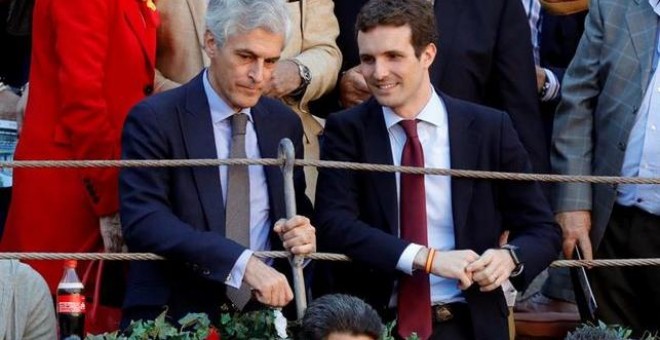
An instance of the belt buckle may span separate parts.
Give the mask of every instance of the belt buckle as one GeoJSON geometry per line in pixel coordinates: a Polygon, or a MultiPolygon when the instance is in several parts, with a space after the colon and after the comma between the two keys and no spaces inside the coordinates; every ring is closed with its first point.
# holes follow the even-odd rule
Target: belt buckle
{"type": "Polygon", "coordinates": [[[454,315],[452,311],[451,306],[447,304],[442,304],[444,305],[437,305],[433,306],[434,317],[437,322],[444,322],[449,321],[453,319],[454,315]]]}

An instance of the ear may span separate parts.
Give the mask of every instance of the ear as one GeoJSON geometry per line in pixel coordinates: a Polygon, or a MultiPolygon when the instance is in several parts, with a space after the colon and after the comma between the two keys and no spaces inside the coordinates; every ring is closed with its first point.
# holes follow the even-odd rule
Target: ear
{"type": "Polygon", "coordinates": [[[204,39],[203,37],[204,45],[204,50],[208,56],[209,58],[213,58],[217,52],[217,43],[215,38],[213,34],[208,30],[206,30],[204,34],[204,39]]]}
{"type": "Polygon", "coordinates": [[[426,68],[430,68],[430,67],[434,60],[436,56],[437,52],[437,48],[435,44],[434,43],[430,43],[425,47],[420,56],[420,59],[426,68]]]}

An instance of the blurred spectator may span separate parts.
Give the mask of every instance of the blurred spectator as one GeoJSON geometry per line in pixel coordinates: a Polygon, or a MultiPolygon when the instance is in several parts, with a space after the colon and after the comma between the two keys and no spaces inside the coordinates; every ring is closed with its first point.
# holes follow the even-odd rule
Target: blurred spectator
{"type": "MultiPolygon", "coordinates": [[[[33,44],[30,74],[30,92],[25,120],[15,158],[21,160],[77,160],[118,159],[120,154],[120,134],[124,120],[130,107],[153,90],[157,13],[152,0],[137,1],[133,0],[40,0],[35,3],[33,18],[33,44]]],[[[41,169],[15,169],[14,174],[14,190],[4,237],[0,245],[1,251],[90,252],[121,249],[121,241],[101,231],[119,230],[113,218],[118,212],[118,168],[95,168],[65,169],[45,168],[41,169]]],[[[60,278],[62,264],[58,261],[36,261],[30,264],[43,275],[53,293],[60,278]]]]}
{"type": "MultiPolygon", "coordinates": [[[[553,170],[559,174],[580,175],[642,177],[660,177],[660,145],[658,137],[660,122],[660,73],[657,66],[660,59],[658,35],[660,6],[657,0],[618,1],[614,0],[591,0],[583,34],[574,59],[566,71],[562,85],[562,97],[555,116],[551,156],[553,170]]],[[[556,218],[563,230],[563,250],[566,257],[571,258],[575,246],[579,247],[585,259],[655,258],[660,256],[660,234],[656,231],[660,221],[660,198],[657,186],[574,183],[558,183],[556,187],[555,208],[556,218]]],[[[660,302],[660,270],[656,267],[594,268],[589,272],[595,297],[598,303],[597,318],[609,324],[618,324],[632,328],[635,336],[641,336],[642,330],[657,331],[660,327],[660,314],[653,311],[660,302]]]]}
{"type": "MultiPolygon", "coordinates": [[[[264,94],[271,97],[279,98],[293,109],[301,117],[305,135],[303,139],[306,159],[319,159],[318,136],[322,133],[323,120],[313,116],[308,107],[309,103],[325,94],[335,86],[342,59],[341,54],[335,40],[339,34],[339,26],[333,12],[333,0],[301,0],[289,1],[286,5],[292,21],[292,34],[283,51],[272,79],[264,94]]],[[[192,79],[210,62],[203,52],[202,38],[206,28],[204,24],[207,2],[202,0],[159,0],[158,5],[162,21],[158,34],[156,92],[173,88],[192,79]]],[[[314,198],[317,173],[316,168],[306,166],[307,196],[314,198]]]]}
{"type": "MultiPolygon", "coordinates": [[[[555,111],[561,97],[561,83],[566,69],[573,58],[584,29],[584,21],[587,11],[583,11],[568,15],[553,15],[537,0],[522,0],[529,19],[535,56],[537,75],[537,86],[541,108],[542,117],[547,139],[546,142],[549,146],[552,133],[555,111]]],[[[578,313],[569,270],[568,268],[548,268],[549,275],[541,291],[518,304],[515,308],[516,312],[543,313],[552,313],[553,317],[557,317],[565,319],[576,318],[578,313]]]]}
{"type": "MultiPolygon", "coordinates": [[[[31,17],[34,0],[0,0],[0,44],[4,49],[0,56],[0,119],[14,121],[19,121],[25,106],[20,96],[25,96],[23,89],[27,81],[29,65],[31,22],[31,17]]],[[[0,240],[2,237],[3,231],[11,196],[11,186],[0,186],[0,240]]]]}
{"type": "Polygon", "coordinates": [[[0,260],[0,339],[17,339],[30,340],[53,339],[57,338],[56,318],[52,299],[47,285],[43,278],[29,266],[16,260],[0,260]]]}
{"type": "Polygon", "coordinates": [[[376,311],[370,306],[359,298],[353,296],[341,294],[332,294],[323,296],[315,300],[311,303],[306,311],[302,321],[302,329],[299,338],[301,340],[375,340],[379,339],[383,329],[382,321],[376,311]]]}

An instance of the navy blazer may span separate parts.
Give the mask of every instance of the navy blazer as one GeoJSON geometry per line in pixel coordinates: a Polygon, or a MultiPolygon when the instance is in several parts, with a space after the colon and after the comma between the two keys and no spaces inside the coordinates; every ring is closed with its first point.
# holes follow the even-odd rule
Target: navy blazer
{"type": "MultiPolygon", "coordinates": [[[[318,287],[326,284],[325,291],[342,292],[360,296],[380,311],[386,309],[396,280],[402,274],[395,269],[398,260],[409,242],[398,238],[398,212],[395,173],[353,171],[321,168],[319,172],[316,202],[316,222],[319,251],[345,253],[355,261],[350,264],[333,264],[330,274],[314,284],[318,287]]],[[[490,248],[497,248],[499,237],[504,229],[511,230],[510,243],[520,247],[519,256],[525,267],[522,275],[512,280],[518,288],[523,288],[555,259],[560,249],[561,235],[548,204],[536,182],[476,180],[452,177],[451,190],[456,249],[471,249],[480,254],[490,248]]],[[[448,112],[448,123],[451,165],[453,169],[464,169],[512,172],[527,172],[531,169],[527,155],[514,130],[508,116],[503,112],[441,95],[448,112]]],[[[389,138],[381,106],[372,99],[349,110],[331,115],[326,122],[325,139],[321,151],[321,159],[328,160],[384,164],[393,164],[389,138]]],[[[482,294],[475,285],[464,293],[472,314],[476,339],[506,339],[508,313],[502,290],[482,294]]]]}
{"type": "MultiPolygon", "coordinates": [[[[454,97],[503,110],[509,114],[524,146],[528,150],[535,172],[547,172],[549,168],[549,158],[539,108],[534,64],[529,25],[520,0],[436,0],[434,9],[439,31],[438,53],[431,67],[431,81],[435,87],[454,97]]],[[[340,33],[337,42],[343,55],[342,72],[359,64],[359,51],[356,40],[355,24],[358,12],[368,0],[334,0],[335,12],[340,24],[340,33]]],[[[314,114],[326,115],[333,111],[338,111],[338,91],[311,107],[314,114]]]]}
{"type": "MultiPolygon", "coordinates": [[[[130,265],[127,293],[124,307],[169,305],[171,313],[204,312],[215,315],[217,308],[225,299],[225,281],[244,247],[225,237],[225,214],[218,167],[164,167],[160,168],[123,168],[120,175],[121,220],[125,241],[132,252],[151,252],[166,257],[169,261],[133,261],[130,265]]],[[[176,89],[147,98],[132,109],[127,118],[122,137],[122,159],[217,159],[211,116],[201,74],[188,83],[176,89]]],[[[300,120],[296,114],[278,101],[262,97],[251,111],[262,158],[276,158],[281,138],[290,138],[294,144],[297,158],[303,158],[302,138],[303,130],[300,120]]],[[[271,222],[286,217],[282,174],[278,167],[264,167],[268,188],[271,222]]],[[[311,204],[305,195],[305,183],[302,168],[296,168],[294,175],[298,213],[311,216],[311,204]]],[[[282,249],[282,241],[271,231],[271,244],[274,249],[282,249]]]]}
{"type": "MultiPolygon", "coordinates": [[[[542,23],[539,41],[539,53],[541,66],[551,70],[561,84],[566,69],[572,60],[581,37],[584,31],[584,23],[586,15],[588,11],[584,11],[569,15],[562,16],[549,14],[544,10],[541,11],[542,23]]],[[[547,145],[550,145],[552,135],[554,116],[557,106],[561,98],[561,87],[559,94],[554,100],[546,102],[541,102],[541,112],[544,124],[547,145]]]]}

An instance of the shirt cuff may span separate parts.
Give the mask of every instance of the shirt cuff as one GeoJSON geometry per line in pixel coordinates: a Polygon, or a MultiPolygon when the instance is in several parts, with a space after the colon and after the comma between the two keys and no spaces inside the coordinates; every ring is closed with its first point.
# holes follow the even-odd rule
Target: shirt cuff
{"type": "Polygon", "coordinates": [[[253,251],[246,249],[239,257],[232,269],[230,273],[225,281],[225,284],[236,289],[240,289],[248,262],[250,258],[253,254],[253,251]]]}
{"type": "Polygon", "coordinates": [[[549,85],[543,97],[541,97],[541,101],[544,102],[550,101],[554,99],[558,96],[560,88],[560,84],[558,79],[553,72],[548,69],[544,68],[544,71],[549,85]]]}
{"type": "Polygon", "coordinates": [[[412,276],[413,270],[413,265],[416,254],[424,247],[421,245],[410,243],[402,253],[397,263],[396,269],[405,273],[412,276]]]}

